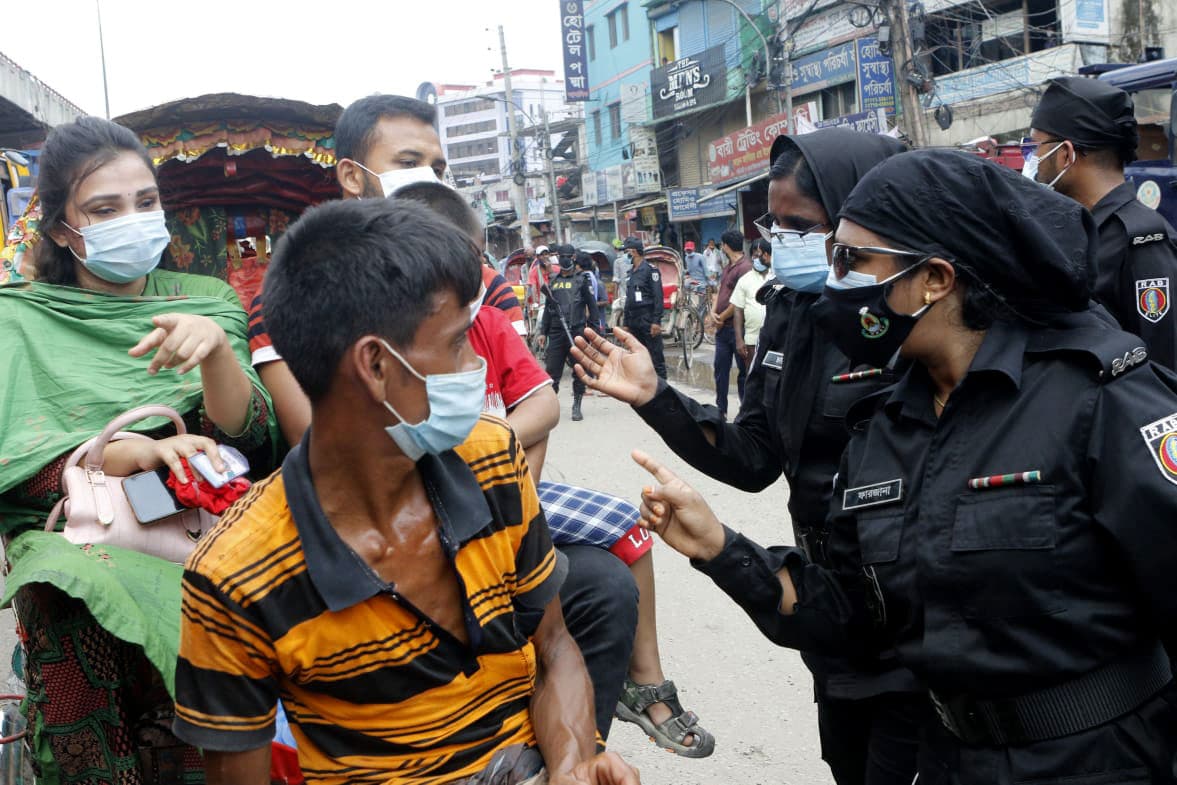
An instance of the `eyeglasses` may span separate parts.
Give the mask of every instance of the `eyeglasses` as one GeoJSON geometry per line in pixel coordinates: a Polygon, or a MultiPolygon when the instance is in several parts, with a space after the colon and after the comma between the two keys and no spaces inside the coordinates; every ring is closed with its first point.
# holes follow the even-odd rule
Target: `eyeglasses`
{"type": "Polygon", "coordinates": [[[826,224],[820,222],[802,231],[786,229],[776,224],[775,217],[771,212],[767,212],[753,222],[762,238],[770,242],[776,237],[789,236],[796,238],[801,238],[825,228],[826,224]]]}
{"type": "Polygon", "coordinates": [[[923,260],[931,257],[931,255],[922,253],[881,247],[863,246],[856,246],[840,243],[834,243],[831,252],[831,265],[836,279],[840,280],[846,276],[856,265],[862,261],[861,256],[886,255],[913,258],[923,260]]]}
{"type": "Polygon", "coordinates": [[[1043,145],[1061,142],[1065,140],[1053,139],[1049,139],[1039,142],[1035,142],[1029,137],[1023,137],[1020,144],[1023,159],[1027,159],[1031,156],[1037,154],[1037,150],[1043,145]]]}

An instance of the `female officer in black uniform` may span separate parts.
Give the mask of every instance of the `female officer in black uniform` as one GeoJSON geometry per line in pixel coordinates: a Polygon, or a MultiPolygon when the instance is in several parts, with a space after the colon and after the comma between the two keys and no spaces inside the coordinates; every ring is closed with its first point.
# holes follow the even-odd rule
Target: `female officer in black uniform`
{"type": "MultiPolygon", "coordinates": [[[[790,484],[789,508],[795,539],[817,563],[822,563],[832,480],[848,438],[843,419],[851,403],[895,381],[891,374],[865,366],[858,370],[815,326],[812,311],[827,278],[827,246],[840,205],[861,177],[875,165],[904,149],[895,139],[841,129],[830,129],[795,137],[780,136],[772,148],[768,215],[757,224],[772,239],[775,285],[760,290],[768,309],[740,412],[734,423],[725,423],[714,407],[701,405],[657,379],[645,353],[631,346],[631,355],[616,349],[607,367],[600,367],[612,348],[597,340],[598,349],[574,353],[596,376],[585,383],[634,405],[636,411],[680,457],[709,476],[747,491],[762,491],[784,473],[790,484]]],[[[839,785],[910,785],[916,767],[917,725],[928,704],[911,672],[896,665],[894,654],[853,663],[844,659],[807,654],[803,658],[814,675],[823,756],[839,785]]]]}
{"type": "Polygon", "coordinates": [[[643,514],[651,526],[735,599],[770,638],[786,646],[832,651],[892,646],[929,687],[937,714],[928,720],[920,755],[920,785],[1173,783],[1177,733],[1177,702],[1163,640],[1172,637],[1177,613],[1177,376],[1147,360],[1137,338],[1109,325],[1107,313],[1089,309],[1096,231],[1087,211],[1002,167],[958,152],[930,150],[895,156],[868,173],[843,206],[820,318],[848,356],[871,360],[899,350],[913,364],[897,385],[851,407],[853,434],[835,483],[829,550],[831,569],[815,565],[796,549],[764,549],[722,526],[697,494],[646,455],[634,455],[662,484],[645,492],[643,514]]]}

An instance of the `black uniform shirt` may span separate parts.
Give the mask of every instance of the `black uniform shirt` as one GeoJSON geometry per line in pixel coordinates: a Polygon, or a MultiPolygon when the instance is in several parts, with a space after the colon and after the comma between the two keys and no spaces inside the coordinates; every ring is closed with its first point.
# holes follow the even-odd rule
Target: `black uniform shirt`
{"type": "Polygon", "coordinates": [[[1095,296],[1115,317],[1123,329],[1145,339],[1151,360],[1172,369],[1177,369],[1177,317],[1172,313],[1171,300],[1177,282],[1177,234],[1161,215],[1138,201],[1132,184],[1126,182],[1110,192],[1094,206],[1092,213],[1098,226],[1099,236],[1098,265],[1095,296]]]}
{"type": "Polygon", "coordinates": [[[805,530],[823,526],[829,505],[833,477],[849,437],[844,420],[851,404],[895,381],[890,373],[847,380],[849,361],[816,328],[811,309],[820,295],[797,292],[770,282],[758,294],[768,308],[739,413],[733,423],[724,423],[715,408],[702,405],[662,383],[655,398],[635,410],[681,458],[706,475],[744,491],[757,492],[769,486],[784,473],[790,484],[789,509],[795,529],[805,530]],[[717,437],[714,446],[707,441],[701,425],[710,425],[717,437]]]}
{"type": "Polygon", "coordinates": [[[553,309],[559,308],[571,331],[575,333],[581,331],[586,324],[599,324],[599,318],[595,295],[588,272],[580,272],[569,276],[562,275],[551,277],[549,284],[554,302],[550,302],[545,309],[541,324],[541,333],[547,335],[549,331],[562,334],[564,328],[553,309]]]}
{"type": "Polygon", "coordinates": [[[649,260],[644,260],[641,265],[633,268],[628,275],[624,315],[626,324],[655,324],[661,321],[663,310],[663,289],[660,275],[656,267],[649,260]]]}
{"type": "Polygon", "coordinates": [[[1100,326],[1094,314],[1075,316],[1075,329],[1032,331],[1012,325],[994,325],[939,420],[933,414],[932,385],[922,366],[914,366],[895,387],[853,407],[850,419],[875,416],[856,425],[836,483],[831,516],[831,570],[809,565],[795,549],[764,549],[731,532],[723,554],[700,567],[741,604],[766,635],[784,645],[834,652],[894,644],[903,660],[939,694],[995,698],[1020,695],[1070,679],[1173,634],[1177,596],[1177,375],[1147,361],[1136,337],[1100,326]],[[781,591],[774,573],[787,564],[800,598],[793,616],[778,613],[781,591]],[[1041,481],[986,488],[970,488],[971,479],[1038,471],[1041,481]]]}

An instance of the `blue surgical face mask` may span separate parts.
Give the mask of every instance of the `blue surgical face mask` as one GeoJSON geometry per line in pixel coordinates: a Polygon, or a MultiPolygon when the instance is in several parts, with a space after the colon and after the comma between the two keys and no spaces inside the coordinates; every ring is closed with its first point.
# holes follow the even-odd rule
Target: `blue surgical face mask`
{"type": "Polygon", "coordinates": [[[824,287],[829,269],[829,265],[826,242],[833,232],[824,234],[810,233],[803,235],[791,232],[774,232],[772,236],[772,269],[777,280],[787,287],[799,291],[813,293],[820,293],[824,287]]]}
{"type": "Polygon", "coordinates": [[[759,273],[764,273],[768,271],[770,265],[762,259],[758,258],[753,261],[752,264],[754,270],[759,273]]]}
{"type": "Polygon", "coordinates": [[[429,412],[425,420],[411,425],[385,400],[384,405],[400,422],[385,429],[388,434],[409,459],[416,462],[427,453],[437,455],[454,448],[464,442],[477,423],[484,406],[486,395],[486,362],[479,356],[480,366],[474,370],[443,374],[420,375],[395,349],[381,339],[382,345],[414,376],[425,382],[429,412]]]}
{"type": "Polygon", "coordinates": [[[66,224],[69,229],[83,237],[87,257],[81,259],[71,247],[71,252],[87,270],[102,280],[117,284],[129,283],[149,273],[158,266],[163,252],[169,245],[171,237],[166,225],[164,211],[159,210],[131,214],[76,229],[66,224]]]}

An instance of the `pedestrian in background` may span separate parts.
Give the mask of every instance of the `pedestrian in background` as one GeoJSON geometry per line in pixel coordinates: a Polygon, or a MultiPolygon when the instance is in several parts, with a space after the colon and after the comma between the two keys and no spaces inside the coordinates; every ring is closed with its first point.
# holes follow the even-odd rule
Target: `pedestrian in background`
{"type": "Polygon", "coordinates": [[[692,280],[701,283],[706,283],[707,279],[706,260],[703,254],[697,253],[694,241],[687,241],[684,245],[684,263],[687,277],[692,280]]]}
{"type": "MultiPolygon", "coordinates": [[[[583,334],[585,326],[600,324],[591,272],[583,269],[578,273],[575,262],[577,249],[570,245],[561,245],[556,247],[560,272],[549,281],[550,296],[544,311],[541,326],[540,347],[546,344],[545,369],[553,381],[553,388],[557,393],[574,337],[583,334]]],[[[581,405],[586,385],[573,373],[572,385],[573,393],[572,421],[583,420],[581,405]]]]}
{"type": "Polygon", "coordinates": [[[752,262],[743,252],[744,239],[741,233],[730,229],[721,236],[721,249],[728,263],[722,274],[715,303],[709,317],[715,326],[714,378],[716,394],[716,406],[724,420],[727,416],[731,366],[734,360],[738,370],[737,387],[739,399],[743,398],[747,373],[747,365],[743,356],[737,353],[736,334],[732,318],[734,309],[731,300],[736,284],[742,276],[752,270],[752,262]]]}
{"type": "Polygon", "coordinates": [[[1031,118],[1031,139],[1036,149],[1027,164],[1037,180],[1074,199],[1092,212],[1100,234],[1094,298],[1109,310],[1124,330],[1144,338],[1149,359],[1177,370],[1177,317],[1171,314],[1172,286],[1177,284],[1177,233],[1161,214],[1138,201],[1134,184],[1124,181],[1124,165],[1137,159],[1138,129],[1132,96],[1108,83],[1082,77],[1065,77],[1051,80],[1031,118]]]}
{"type": "Polygon", "coordinates": [[[644,257],[644,245],[638,237],[630,236],[623,242],[623,251],[629,255],[633,266],[627,281],[624,317],[625,328],[649,351],[657,374],[662,379],[666,378],[666,371],[661,324],[662,313],[664,309],[662,284],[659,273],[644,257]]]}
{"type": "Polygon", "coordinates": [[[771,269],[771,245],[761,237],[752,242],[753,269],[742,276],[737,283],[732,295],[731,302],[733,306],[733,324],[736,340],[736,352],[750,368],[754,356],[761,327],[764,322],[766,311],[765,305],[757,298],[758,291],[772,278],[771,269]]]}
{"type": "Polygon", "coordinates": [[[703,252],[705,263],[705,270],[708,282],[711,286],[715,285],[723,268],[725,261],[722,253],[716,245],[716,241],[712,238],[707,241],[707,244],[703,252]]]}

